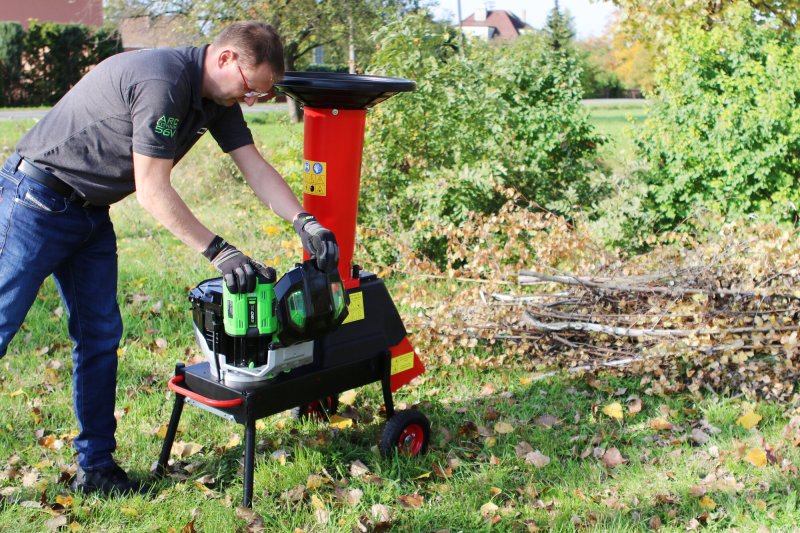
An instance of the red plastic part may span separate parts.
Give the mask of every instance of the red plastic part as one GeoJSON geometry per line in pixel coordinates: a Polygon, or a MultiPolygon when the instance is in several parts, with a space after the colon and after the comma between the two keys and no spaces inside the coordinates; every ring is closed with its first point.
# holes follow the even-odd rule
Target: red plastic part
{"type": "Polygon", "coordinates": [[[304,193],[303,200],[304,209],[315,216],[323,226],[331,230],[336,237],[340,252],[339,272],[346,288],[351,288],[359,283],[352,275],[352,260],[354,248],[364,133],[366,110],[339,110],[304,107],[304,158],[313,169],[314,163],[323,163],[326,177],[325,196],[304,193]]]}
{"type": "Polygon", "coordinates": [[[392,359],[413,353],[413,366],[405,370],[398,372],[392,374],[390,378],[390,388],[393,393],[402,386],[408,383],[416,377],[420,375],[425,371],[425,367],[415,352],[413,347],[407,337],[395,346],[390,348],[392,359]]]}
{"type": "Polygon", "coordinates": [[[403,453],[407,453],[413,456],[418,455],[425,441],[425,436],[423,428],[419,425],[413,423],[406,426],[398,439],[397,445],[400,452],[403,453]]]}
{"type": "Polygon", "coordinates": [[[184,381],[184,376],[178,374],[168,381],[168,388],[177,393],[201,403],[212,407],[225,408],[240,406],[243,402],[242,398],[237,398],[229,400],[214,400],[200,395],[187,389],[180,387],[177,383],[184,381]]]}

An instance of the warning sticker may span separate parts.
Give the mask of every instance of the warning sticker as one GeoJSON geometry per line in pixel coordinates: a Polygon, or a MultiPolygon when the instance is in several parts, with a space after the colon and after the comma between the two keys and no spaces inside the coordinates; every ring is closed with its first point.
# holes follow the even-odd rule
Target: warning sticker
{"type": "Polygon", "coordinates": [[[303,187],[304,194],[320,196],[326,196],[326,163],[304,160],[303,187]]]}
{"type": "Polygon", "coordinates": [[[365,315],[363,296],[363,292],[355,292],[349,294],[350,302],[348,306],[348,315],[342,323],[345,324],[364,319],[365,315]]]}
{"type": "Polygon", "coordinates": [[[393,375],[412,369],[414,365],[414,352],[408,352],[408,353],[396,356],[392,358],[391,363],[391,375],[393,375]]]}

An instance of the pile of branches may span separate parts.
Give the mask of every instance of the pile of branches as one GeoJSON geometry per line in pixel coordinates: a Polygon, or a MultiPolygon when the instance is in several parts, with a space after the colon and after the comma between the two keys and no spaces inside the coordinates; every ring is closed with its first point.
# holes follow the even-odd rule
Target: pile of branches
{"type": "Polygon", "coordinates": [[[603,248],[558,216],[524,207],[516,198],[497,215],[476,218],[444,232],[450,244],[447,269],[436,268],[426,261],[415,260],[406,264],[404,272],[427,282],[399,284],[401,303],[417,312],[407,323],[421,352],[430,364],[445,363],[497,366],[523,361],[541,374],[602,369],[641,377],[652,394],[685,390],[781,400],[792,400],[800,368],[798,337],[800,310],[800,241],[795,228],[752,221],[730,224],[700,238],[674,232],[653,239],[649,253],[629,257],[603,248]],[[520,265],[536,266],[520,271],[520,265]]]}

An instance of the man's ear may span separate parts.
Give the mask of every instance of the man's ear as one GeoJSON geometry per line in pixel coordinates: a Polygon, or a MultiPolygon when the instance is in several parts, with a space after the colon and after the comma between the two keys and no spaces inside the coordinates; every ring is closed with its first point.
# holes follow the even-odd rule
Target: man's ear
{"type": "Polygon", "coordinates": [[[227,64],[235,60],[236,58],[236,53],[228,49],[224,49],[219,53],[217,63],[218,61],[218,67],[222,68],[227,64]]]}

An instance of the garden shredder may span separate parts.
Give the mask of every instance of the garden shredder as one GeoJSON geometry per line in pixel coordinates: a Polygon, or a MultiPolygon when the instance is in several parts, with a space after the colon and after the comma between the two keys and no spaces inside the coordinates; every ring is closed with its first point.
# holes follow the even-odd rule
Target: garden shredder
{"type": "Polygon", "coordinates": [[[261,269],[254,293],[230,295],[219,277],[204,281],[190,292],[195,335],[207,361],[189,366],[178,363],[168,386],[176,397],[155,473],[164,475],[185,402],[245,426],[243,506],[252,506],[256,420],[295,407],[300,414],[329,415],[336,411],[339,393],[374,382],[381,383],[387,421],[378,446],[385,457],[397,451],[414,455],[426,451],[431,430],[427,418],[417,410],[395,411],[391,394],[425,370],[409,341],[402,320],[382,280],[353,262],[365,120],[368,109],[400,92],[414,91],[416,83],[406,79],[333,73],[290,72],[275,86],[304,106],[303,205],[336,235],[341,251],[338,272],[321,273],[308,258],[277,280],[273,269],[261,269]]]}

